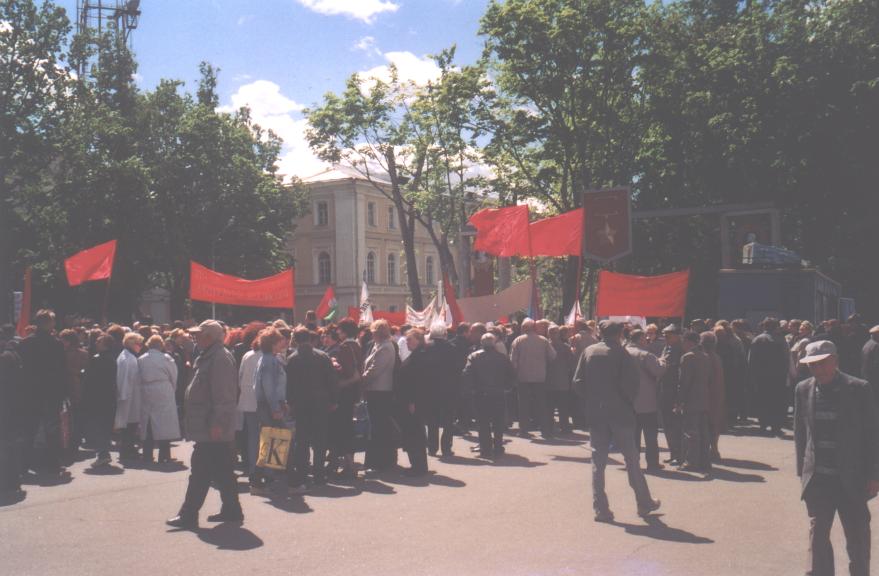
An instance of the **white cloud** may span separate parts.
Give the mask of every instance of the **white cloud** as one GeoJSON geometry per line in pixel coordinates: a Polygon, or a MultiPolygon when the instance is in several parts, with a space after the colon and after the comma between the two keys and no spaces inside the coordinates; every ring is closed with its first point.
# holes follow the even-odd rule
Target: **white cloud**
{"type": "Polygon", "coordinates": [[[408,51],[399,52],[388,52],[383,54],[388,63],[359,73],[364,82],[364,86],[369,87],[371,79],[377,79],[386,82],[390,81],[390,64],[396,65],[399,81],[411,81],[418,85],[425,85],[429,82],[437,80],[440,76],[440,69],[430,57],[419,57],[408,51]]]}
{"type": "Polygon", "coordinates": [[[279,172],[286,176],[306,177],[321,171],[327,166],[312,154],[305,137],[308,122],[300,115],[304,107],[281,93],[280,87],[271,81],[259,80],[251,83],[242,85],[230,98],[232,104],[220,107],[221,112],[232,112],[244,106],[250,107],[252,120],[263,128],[271,130],[284,140],[279,163],[279,172]]]}
{"type": "Polygon", "coordinates": [[[240,86],[237,92],[231,96],[231,107],[224,107],[223,111],[233,111],[244,106],[250,107],[254,113],[259,110],[261,114],[270,115],[282,115],[303,110],[304,106],[288,98],[282,94],[278,85],[273,82],[265,80],[259,80],[240,86]]]}
{"type": "Polygon", "coordinates": [[[371,55],[381,56],[382,54],[381,50],[377,47],[375,38],[371,36],[365,36],[358,41],[352,48],[352,50],[365,52],[371,55]]]}
{"type": "Polygon", "coordinates": [[[399,8],[399,4],[389,0],[296,0],[299,4],[315,12],[326,15],[342,15],[361,20],[368,24],[372,23],[376,15],[386,12],[396,12],[399,8]]]}

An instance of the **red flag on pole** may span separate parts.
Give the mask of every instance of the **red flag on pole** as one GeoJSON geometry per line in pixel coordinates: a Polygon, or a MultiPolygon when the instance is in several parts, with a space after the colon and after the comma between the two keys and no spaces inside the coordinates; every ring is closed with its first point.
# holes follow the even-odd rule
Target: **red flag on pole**
{"type": "Polygon", "coordinates": [[[531,256],[528,214],[528,205],[519,205],[502,208],[489,208],[478,211],[470,217],[469,222],[478,230],[473,246],[474,250],[502,257],[519,256],[531,256]]]}
{"type": "Polygon", "coordinates": [[[463,315],[457,301],[454,290],[447,276],[444,272],[443,277],[444,288],[443,290],[446,301],[452,314],[453,324],[456,325],[463,321],[463,315]]]}
{"type": "Polygon", "coordinates": [[[77,286],[85,282],[112,278],[113,265],[117,244],[116,239],[82,251],[65,260],[65,269],[69,286],[77,286]]]}
{"type": "Polygon", "coordinates": [[[19,337],[25,338],[25,331],[30,322],[31,302],[32,276],[32,267],[28,267],[25,272],[24,281],[20,313],[17,325],[16,331],[19,337]]]}
{"type": "Polygon", "coordinates": [[[295,300],[294,293],[294,272],[292,268],[273,276],[256,280],[248,280],[229,275],[218,273],[191,260],[190,299],[225,304],[271,308],[282,308],[293,309],[295,300]]]}
{"type": "Polygon", "coordinates": [[[657,276],[637,276],[621,274],[603,270],[599,273],[596,312],[597,316],[606,316],[683,317],[685,313],[689,276],[689,270],[657,276]]]}
{"type": "Polygon", "coordinates": [[[328,316],[337,309],[337,302],[333,286],[329,285],[326,290],[324,295],[315,312],[317,318],[323,320],[327,319],[328,316]]]}
{"type": "Polygon", "coordinates": [[[530,224],[531,244],[533,256],[580,256],[582,249],[583,209],[579,208],[559,215],[543,219],[530,224]]]}

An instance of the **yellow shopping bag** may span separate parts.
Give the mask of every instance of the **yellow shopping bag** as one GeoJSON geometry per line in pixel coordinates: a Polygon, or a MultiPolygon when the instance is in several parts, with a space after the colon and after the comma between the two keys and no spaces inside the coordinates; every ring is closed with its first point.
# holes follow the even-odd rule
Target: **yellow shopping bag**
{"type": "Polygon", "coordinates": [[[257,461],[257,466],[279,470],[286,470],[288,458],[292,446],[293,436],[293,431],[287,428],[269,427],[261,427],[260,433],[259,448],[259,453],[257,461]]]}

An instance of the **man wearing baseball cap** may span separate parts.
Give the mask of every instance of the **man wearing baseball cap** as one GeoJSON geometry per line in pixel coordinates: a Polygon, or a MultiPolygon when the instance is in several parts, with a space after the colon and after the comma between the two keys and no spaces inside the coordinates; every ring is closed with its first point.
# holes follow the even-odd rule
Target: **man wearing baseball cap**
{"type": "Polygon", "coordinates": [[[879,493],[879,417],[871,388],[867,382],[839,371],[837,347],[830,341],[822,340],[808,344],[801,363],[808,366],[812,376],[796,386],[794,426],[798,474],[802,483],[802,498],[805,502],[810,520],[810,541],[809,574],[816,576],[834,574],[833,552],[829,536],[834,517],[838,513],[845,533],[852,575],[869,575],[871,536],[867,500],[879,493]]]}
{"type": "Polygon", "coordinates": [[[195,442],[191,458],[191,471],[185,499],[177,516],[167,521],[171,527],[195,530],[198,526],[198,514],[212,482],[220,491],[222,506],[219,513],[208,517],[210,522],[243,522],[243,515],[239,500],[234,470],[234,458],[233,443],[235,433],[238,390],[238,373],[233,356],[223,345],[225,330],[221,324],[214,320],[207,320],[191,330],[201,352],[195,363],[193,378],[185,392],[185,431],[187,439],[195,442]]]}

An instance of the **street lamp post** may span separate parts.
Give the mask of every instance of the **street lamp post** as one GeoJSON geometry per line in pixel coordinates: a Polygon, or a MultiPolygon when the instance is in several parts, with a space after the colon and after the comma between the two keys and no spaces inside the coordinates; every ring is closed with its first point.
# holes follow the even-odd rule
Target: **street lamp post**
{"type": "MultiPolygon", "coordinates": [[[[216,245],[224,233],[225,234],[234,224],[234,216],[227,224],[214,238],[211,244],[211,269],[216,271],[215,252],[216,245]]],[[[211,302],[212,307],[211,318],[216,320],[216,302],[211,302]]]]}

